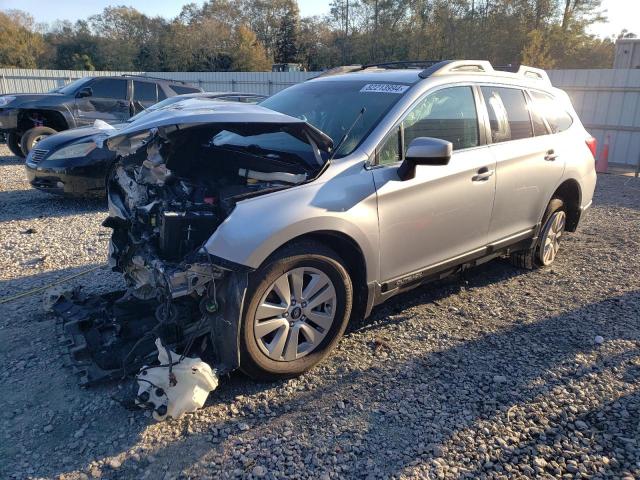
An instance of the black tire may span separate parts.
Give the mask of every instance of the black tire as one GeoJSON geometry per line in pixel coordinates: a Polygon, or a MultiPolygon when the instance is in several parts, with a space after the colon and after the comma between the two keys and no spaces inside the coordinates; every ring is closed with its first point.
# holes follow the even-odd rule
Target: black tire
{"type": "Polygon", "coordinates": [[[335,346],[344,332],[351,314],[353,299],[353,289],[351,280],[340,257],[332,250],[319,243],[307,241],[293,244],[276,253],[251,275],[245,299],[240,331],[240,370],[256,380],[269,381],[297,376],[310,369],[325,358],[335,346]],[[268,357],[260,348],[254,332],[254,321],[257,308],[263,297],[278,278],[296,268],[303,267],[319,270],[329,278],[334,287],[336,295],[336,303],[333,320],[323,340],[312,350],[304,356],[291,361],[275,360],[268,357]]]}
{"type": "Polygon", "coordinates": [[[38,141],[47,136],[57,133],[57,131],[51,128],[47,127],[35,127],[31,129],[26,131],[22,136],[20,145],[24,156],[28,155],[38,141]]]}
{"type": "Polygon", "coordinates": [[[548,205],[542,220],[541,225],[540,233],[535,243],[530,249],[512,253],[510,256],[511,263],[517,267],[530,270],[545,267],[539,259],[540,250],[543,246],[543,235],[553,214],[559,211],[565,211],[564,203],[562,199],[558,198],[553,198],[548,205]]]}
{"type": "Polygon", "coordinates": [[[16,133],[12,132],[6,135],[6,142],[9,149],[14,155],[24,159],[25,156],[21,149],[20,142],[22,137],[16,133]]]}

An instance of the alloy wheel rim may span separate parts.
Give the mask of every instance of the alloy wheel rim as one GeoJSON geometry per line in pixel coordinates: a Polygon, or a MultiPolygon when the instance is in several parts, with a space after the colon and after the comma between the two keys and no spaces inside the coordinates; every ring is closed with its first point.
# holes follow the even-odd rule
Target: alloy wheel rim
{"type": "Polygon", "coordinates": [[[269,358],[276,361],[293,361],[303,357],[314,351],[326,337],[334,321],[337,301],[336,291],[332,281],[324,272],[312,267],[299,267],[286,272],[273,282],[262,297],[254,316],[254,335],[261,351],[269,358]]]}
{"type": "Polygon", "coordinates": [[[49,136],[50,135],[44,134],[40,135],[39,135],[34,138],[32,144],[32,148],[36,146],[40,141],[49,136]]]}
{"type": "Polygon", "coordinates": [[[564,230],[566,219],[566,215],[564,211],[557,211],[550,218],[545,229],[545,233],[543,237],[543,241],[540,249],[539,258],[542,264],[546,266],[551,264],[556,258],[559,248],[559,242],[564,230]]]}

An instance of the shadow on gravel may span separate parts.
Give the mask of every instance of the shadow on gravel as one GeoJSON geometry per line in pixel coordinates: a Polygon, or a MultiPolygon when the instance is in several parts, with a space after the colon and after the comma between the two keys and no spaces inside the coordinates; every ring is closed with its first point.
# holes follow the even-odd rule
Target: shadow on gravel
{"type": "Polygon", "coordinates": [[[58,196],[31,189],[29,190],[13,190],[0,192],[0,222],[34,219],[38,218],[61,217],[88,213],[105,212],[105,219],[107,207],[105,199],[77,199],[58,196]]]}
{"type": "Polygon", "coordinates": [[[0,156],[0,167],[4,165],[19,165],[24,164],[25,161],[26,160],[17,156],[9,155],[11,156],[0,156]]]}
{"type": "MultiPolygon", "coordinates": [[[[515,325],[508,329],[466,341],[459,341],[450,347],[402,362],[390,356],[362,371],[345,361],[339,371],[327,373],[311,391],[298,391],[295,395],[269,401],[269,408],[277,415],[251,419],[241,417],[210,424],[222,434],[213,437],[210,431],[196,432],[158,447],[154,455],[158,463],[152,464],[125,459],[118,471],[103,470],[103,478],[129,478],[141,474],[140,468],[161,469],[163,464],[173,472],[182,472],[199,463],[206,464],[215,458],[231,458],[238,443],[254,441],[252,455],[271,457],[274,445],[259,439],[278,435],[282,449],[286,449],[288,429],[297,437],[303,435],[306,451],[305,466],[312,477],[320,476],[335,455],[350,459],[348,471],[340,472],[343,477],[362,477],[368,474],[407,476],[417,464],[435,474],[435,459],[456,451],[460,442],[475,442],[475,438],[495,439],[496,431],[483,433],[479,425],[502,420],[502,428],[510,422],[508,413],[514,408],[525,410],[528,403],[542,398],[552,402],[558,387],[578,396],[576,382],[597,382],[596,376],[606,370],[622,369],[632,361],[638,362],[638,348],[632,349],[615,356],[601,357],[593,364],[585,365],[576,361],[576,355],[594,352],[594,335],[602,335],[606,341],[621,340],[638,343],[638,336],[629,334],[628,323],[637,321],[640,304],[640,292],[636,291],[535,322],[515,325]],[[335,436],[326,432],[331,423],[347,423],[351,426],[335,436]],[[241,431],[240,422],[251,423],[248,431],[241,431]],[[345,402],[344,409],[336,407],[338,400],[345,402]],[[406,391],[407,384],[414,385],[413,393],[406,391]]],[[[620,433],[634,427],[629,419],[620,419],[618,407],[614,411],[602,403],[580,418],[595,429],[594,440],[598,450],[588,454],[606,455],[611,461],[609,468],[614,476],[635,468],[635,450],[620,446],[624,440],[610,437],[612,425],[617,425],[620,433]]],[[[487,460],[479,460],[484,469],[505,473],[505,465],[531,462],[534,451],[566,437],[568,429],[579,428],[573,423],[531,434],[535,440],[520,441],[514,448],[528,447],[532,454],[515,453],[511,457],[507,449],[499,456],[486,454],[487,460]]],[[[262,398],[260,392],[282,384],[258,384],[235,374],[230,380],[224,380],[207,405],[230,404],[238,392],[262,398]]],[[[637,413],[637,393],[618,400],[632,416],[637,413]]],[[[640,372],[631,369],[626,381],[640,387],[640,372]]],[[[136,446],[118,441],[118,452],[124,452],[136,446]]],[[[372,320],[385,322],[385,314],[377,309],[372,320]]],[[[568,418],[568,403],[562,405],[559,418],[568,418]]],[[[514,428],[522,430],[531,419],[524,414],[524,423],[514,428]]],[[[189,420],[173,422],[187,430],[189,420]]],[[[248,460],[243,471],[250,472],[254,465],[248,460]]],[[[393,307],[412,299],[408,294],[393,307]]],[[[286,473],[300,472],[293,464],[286,473]]],[[[447,295],[446,288],[433,296],[447,295]]],[[[479,469],[473,476],[489,473],[479,469]]],[[[498,264],[492,268],[507,272],[498,264]]]]}
{"type": "MultiPolygon", "coordinates": [[[[37,273],[30,275],[24,275],[18,278],[7,280],[0,280],[0,299],[8,296],[12,296],[33,289],[45,286],[61,279],[84,271],[102,263],[92,263],[77,267],[73,267],[45,272],[37,273]]],[[[83,284],[83,277],[79,277],[74,284],[83,284]]],[[[99,274],[100,270],[92,272],[93,277],[99,274]]],[[[24,274],[28,273],[29,269],[25,267],[24,274]]],[[[1,308],[8,304],[0,305],[1,308]]],[[[38,301],[41,298],[37,297],[38,301]]]]}

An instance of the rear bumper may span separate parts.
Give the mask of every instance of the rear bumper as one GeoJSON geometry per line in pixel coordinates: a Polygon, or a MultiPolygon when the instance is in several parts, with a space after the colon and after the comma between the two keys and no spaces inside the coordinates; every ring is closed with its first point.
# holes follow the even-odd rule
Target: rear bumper
{"type": "Polygon", "coordinates": [[[33,163],[27,162],[25,165],[27,178],[32,187],[45,192],[60,195],[83,197],[103,197],[105,194],[105,181],[104,174],[96,176],[95,167],[93,167],[91,172],[86,172],[86,167],[80,167],[76,168],[70,167],[44,167],[33,163]]]}

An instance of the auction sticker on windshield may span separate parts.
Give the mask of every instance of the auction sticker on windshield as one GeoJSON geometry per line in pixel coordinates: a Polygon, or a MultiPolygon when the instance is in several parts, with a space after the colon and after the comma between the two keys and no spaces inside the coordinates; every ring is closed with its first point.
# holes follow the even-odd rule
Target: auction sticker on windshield
{"type": "Polygon", "coordinates": [[[377,84],[368,84],[362,87],[360,91],[362,93],[388,93],[401,94],[405,92],[409,87],[408,85],[390,84],[377,84]]]}

